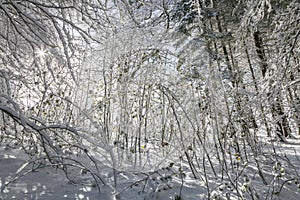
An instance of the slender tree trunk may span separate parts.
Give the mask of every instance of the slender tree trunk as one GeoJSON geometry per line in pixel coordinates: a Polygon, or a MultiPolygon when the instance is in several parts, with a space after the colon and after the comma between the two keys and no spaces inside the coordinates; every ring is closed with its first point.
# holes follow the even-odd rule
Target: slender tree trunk
{"type": "MultiPolygon", "coordinates": [[[[274,95],[268,94],[268,100],[271,106],[271,109],[272,115],[275,120],[276,124],[275,123],[276,131],[277,135],[283,140],[283,137],[287,137],[290,133],[291,131],[289,126],[287,117],[282,106],[281,93],[279,90],[274,90],[275,94],[274,95]]],[[[263,42],[259,31],[255,31],[253,35],[257,55],[260,60],[260,65],[263,78],[265,78],[267,71],[268,67],[267,60],[263,46],[263,42]]]]}
{"type": "MultiPolygon", "coordinates": [[[[232,83],[237,89],[240,85],[243,89],[246,89],[242,79],[242,78],[237,77],[239,76],[239,69],[234,60],[234,56],[233,56],[231,47],[230,42],[231,41],[221,40],[221,45],[226,62],[228,70],[232,76],[232,83]],[[228,48],[226,44],[226,42],[228,44],[228,48]]],[[[244,110],[243,105],[245,105],[249,104],[249,99],[248,95],[244,95],[244,100],[238,93],[236,97],[237,101],[237,106],[238,108],[241,112],[241,118],[246,118],[250,123],[246,124],[248,128],[252,127],[257,128],[257,124],[255,118],[255,116],[251,107],[245,111],[244,110]]],[[[221,20],[217,15],[216,17],[218,30],[219,32],[224,34],[224,35],[228,34],[226,24],[222,25],[221,20]]],[[[241,126],[244,127],[246,126],[241,126]]]]}
{"type": "MultiPolygon", "coordinates": [[[[251,61],[249,52],[246,44],[244,40],[243,43],[244,46],[247,59],[247,63],[248,62],[251,74],[253,80],[256,93],[257,94],[259,94],[259,89],[257,83],[256,75],[255,75],[253,66],[251,61]]],[[[268,125],[266,116],[265,111],[260,101],[259,108],[261,113],[262,119],[262,121],[266,129],[267,133],[267,134],[270,138],[271,134],[271,131],[269,125],[268,125]]]]}

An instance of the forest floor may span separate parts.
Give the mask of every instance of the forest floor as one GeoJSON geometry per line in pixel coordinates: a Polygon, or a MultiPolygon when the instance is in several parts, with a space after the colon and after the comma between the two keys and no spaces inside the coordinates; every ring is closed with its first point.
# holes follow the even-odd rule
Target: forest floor
{"type": "MultiPolygon", "coordinates": [[[[55,200],[64,199],[81,200],[79,199],[88,200],[111,200],[115,199],[112,194],[113,192],[108,188],[101,188],[101,193],[98,192],[97,188],[88,184],[71,184],[65,176],[65,174],[60,170],[56,170],[52,167],[42,168],[36,171],[20,177],[15,181],[11,182],[8,186],[4,188],[4,184],[11,180],[15,177],[16,172],[23,164],[27,162],[27,158],[28,156],[18,149],[7,149],[3,147],[0,147],[0,185],[3,189],[2,194],[2,200],[8,200],[12,199],[21,200],[55,200]]],[[[162,192],[152,193],[147,194],[145,193],[141,194],[142,186],[144,184],[138,184],[139,178],[144,179],[142,176],[130,176],[130,174],[124,173],[119,180],[119,187],[124,186],[124,192],[122,192],[122,199],[169,199],[177,193],[178,194],[181,185],[179,181],[178,181],[177,185],[175,180],[171,185],[165,184],[160,186],[162,192]]],[[[184,186],[182,189],[182,194],[185,194],[186,199],[200,199],[201,196],[205,196],[198,187],[197,181],[190,178],[185,178],[184,186]]]]}
{"type": "MultiPolygon", "coordinates": [[[[61,170],[57,170],[51,167],[40,168],[38,171],[31,172],[24,176],[18,177],[15,181],[4,187],[5,183],[11,180],[15,177],[16,171],[27,161],[28,157],[20,148],[7,148],[1,145],[0,150],[0,186],[2,189],[0,199],[7,200],[11,199],[24,200],[34,200],[38,199],[45,200],[74,199],[82,199],[91,200],[95,199],[106,200],[111,200],[116,199],[113,190],[109,187],[102,187],[99,194],[97,187],[90,184],[71,184],[61,170]]],[[[265,176],[269,184],[265,186],[255,170],[251,171],[251,168],[255,169],[255,165],[250,165],[244,169],[244,174],[248,174],[251,180],[245,190],[245,199],[279,199],[300,200],[300,183],[295,183],[297,174],[300,169],[300,162],[299,158],[300,148],[299,139],[295,138],[291,139],[284,143],[270,140],[270,138],[265,137],[263,142],[268,145],[277,149],[278,155],[278,160],[282,159],[281,163],[285,166],[284,171],[285,174],[281,173],[281,178],[274,178],[274,170],[262,167],[265,176]],[[280,191],[280,193],[274,195],[275,191],[280,191]],[[288,176],[291,171],[294,176],[288,176]],[[256,195],[251,195],[254,191],[256,195]]],[[[207,194],[208,190],[203,181],[194,179],[191,172],[187,170],[189,165],[185,164],[186,170],[184,179],[177,176],[172,176],[172,180],[167,179],[172,172],[165,169],[157,173],[157,178],[166,177],[166,180],[159,180],[160,182],[157,186],[153,186],[149,178],[147,181],[147,175],[140,173],[123,172],[118,174],[118,191],[122,199],[150,200],[155,199],[159,200],[170,199],[175,199],[175,196],[179,194],[186,200],[207,199],[207,194]]],[[[230,194],[230,190],[226,189],[223,183],[218,180],[215,181],[211,178],[209,182],[211,188],[217,188],[212,192],[211,199],[238,199],[230,194]],[[226,196],[224,190],[229,190],[226,196]],[[217,193],[223,194],[218,197],[217,193]]],[[[274,162],[268,166],[274,166],[274,162]]],[[[151,177],[156,177],[154,173],[151,177]]],[[[211,174],[207,177],[213,177],[211,174]]]]}

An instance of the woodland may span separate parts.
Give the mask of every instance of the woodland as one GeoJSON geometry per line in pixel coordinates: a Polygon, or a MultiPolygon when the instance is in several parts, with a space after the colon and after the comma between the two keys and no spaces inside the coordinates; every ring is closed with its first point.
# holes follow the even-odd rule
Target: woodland
{"type": "Polygon", "coordinates": [[[300,199],[300,55],[300,0],[0,0],[0,199],[139,199],[143,200],[166,199],[183,200],[192,199],[254,199],[300,199]],[[84,194],[67,193],[59,184],[85,188],[84,194]],[[38,188],[38,183],[47,177],[52,178],[48,183],[58,187],[50,191],[46,187],[38,188]],[[28,192],[29,184],[36,189],[28,192]],[[18,183],[22,183],[23,189],[19,188],[18,183]]]}

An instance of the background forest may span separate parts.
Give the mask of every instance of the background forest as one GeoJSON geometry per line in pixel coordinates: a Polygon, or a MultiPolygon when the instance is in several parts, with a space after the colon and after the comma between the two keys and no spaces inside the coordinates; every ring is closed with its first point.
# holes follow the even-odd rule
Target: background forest
{"type": "MultiPolygon", "coordinates": [[[[298,0],[91,0],[0,0],[0,145],[3,152],[21,152],[25,160],[14,173],[0,181],[2,199],[10,199],[10,187],[21,178],[40,170],[51,170],[62,171],[70,183],[88,185],[99,193],[90,199],[288,199],[299,199],[299,180],[300,89],[300,4],[298,0]]],[[[45,199],[41,195],[35,199],[45,199]]]]}

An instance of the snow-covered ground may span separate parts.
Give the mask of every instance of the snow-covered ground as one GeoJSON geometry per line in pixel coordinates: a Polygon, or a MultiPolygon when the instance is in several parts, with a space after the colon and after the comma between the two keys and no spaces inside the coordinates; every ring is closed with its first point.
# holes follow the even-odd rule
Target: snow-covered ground
{"type": "MultiPolygon", "coordinates": [[[[24,168],[17,179],[6,186],[5,183],[11,181],[20,167],[28,160],[28,156],[22,152],[19,148],[8,148],[1,145],[0,152],[0,184],[2,191],[2,199],[40,199],[44,200],[71,199],[101,199],[105,200],[120,199],[128,200],[133,199],[149,200],[155,199],[159,200],[170,199],[176,199],[175,196],[181,194],[182,198],[187,200],[208,199],[208,189],[207,185],[209,185],[210,199],[238,199],[238,190],[245,199],[283,199],[296,200],[300,199],[300,184],[298,183],[300,166],[299,152],[300,150],[299,138],[290,139],[285,143],[274,141],[267,137],[260,135],[261,140],[257,144],[257,149],[261,150],[255,158],[248,158],[248,164],[241,161],[239,165],[232,165],[234,169],[231,169],[228,165],[228,170],[223,179],[219,173],[216,178],[209,167],[208,163],[205,163],[208,183],[205,183],[203,169],[199,169],[202,178],[194,179],[190,170],[188,163],[182,162],[182,175],[178,169],[178,165],[169,165],[163,162],[162,166],[168,166],[153,170],[130,170],[118,171],[117,191],[108,186],[101,186],[101,192],[99,193],[97,187],[89,182],[78,184],[71,184],[61,170],[57,170],[51,167],[44,167],[39,169],[24,176],[20,175],[27,170],[31,171],[29,166],[24,168]],[[255,159],[257,159],[260,166],[261,172],[258,169],[255,159]],[[262,175],[267,183],[263,184],[262,175]],[[234,187],[233,182],[237,184],[234,187]]],[[[220,173],[220,166],[215,158],[212,155],[212,160],[214,164],[215,171],[220,173]]],[[[109,185],[113,185],[112,175],[106,174],[105,176],[109,185]]]]}
{"type": "Polygon", "coordinates": [[[44,168],[39,169],[38,171],[32,172],[24,176],[22,176],[15,181],[9,184],[7,187],[3,188],[4,185],[15,177],[15,173],[25,162],[26,164],[27,156],[23,152],[17,149],[7,149],[1,146],[0,153],[0,185],[2,189],[2,199],[6,200],[11,199],[23,200],[40,199],[44,200],[59,199],[97,199],[98,193],[96,188],[87,186],[70,184],[66,178],[63,172],[50,167],[44,168]]]}

